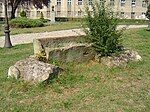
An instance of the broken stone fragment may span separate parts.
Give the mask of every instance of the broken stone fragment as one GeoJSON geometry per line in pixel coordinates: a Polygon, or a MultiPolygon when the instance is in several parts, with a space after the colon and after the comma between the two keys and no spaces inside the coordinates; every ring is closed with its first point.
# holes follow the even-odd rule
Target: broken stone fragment
{"type": "Polygon", "coordinates": [[[101,63],[108,66],[108,67],[121,66],[126,66],[129,61],[141,61],[142,59],[140,55],[139,56],[138,52],[131,50],[125,50],[125,51],[117,56],[112,56],[102,57],[100,60],[101,63]]]}
{"type": "Polygon", "coordinates": [[[47,80],[51,78],[52,77],[57,76],[60,70],[60,68],[51,64],[45,63],[37,60],[33,58],[26,58],[28,59],[21,60],[17,62],[16,63],[15,65],[10,67],[8,71],[8,77],[13,77],[17,79],[21,79],[27,82],[35,83],[39,83],[47,80]]]}
{"type": "Polygon", "coordinates": [[[18,79],[20,77],[20,73],[18,69],[19,68],[14,67],[16,66],[11,66],[8,71],[8,77],[15,77],[13,78],[18,79]]]}

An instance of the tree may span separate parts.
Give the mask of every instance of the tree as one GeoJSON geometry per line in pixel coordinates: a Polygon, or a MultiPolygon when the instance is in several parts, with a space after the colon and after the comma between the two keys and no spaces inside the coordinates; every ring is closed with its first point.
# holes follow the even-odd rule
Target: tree
{"type": "Polygon", "coordinates": [[[104,2],[100,3],[97,3],[92,5],[93,13],[91,13],[88,7],[86,11],[87,15],[85,18],[86,25],[85,26],[85,32],[87,35],[88,40],[91,44],[92,42],[92,47],[94,48],[96,52],[102,56],[108,56],[121,50],[121,45],[120,41],[122,33],[122,31],[120,31],[116,30],[118,23],[119,22],[114,13],[109,9],[105,6],[104,2]]]}
{"type": "Polygon", "coordinates": [[[147,8],[146,15],[146,16],[149,20],[149,24],[148,27],[150,30],[150,3],[147,8]]]}
{"type": "Polygon", "coordinates": [[[7,5],[9,1],[10,4],[12,9],[11,10],[11,19],[15,18],[15,14],[17,7],[18,9],[19,4],[26,2],[30,2],[34,4],[33,5],[37,8],[42,8],[43,6],[43,4],[47,6],[49,1],[50,0],[4,0],[5,8],[5,29],[4,34],[5,32],[5,42],[4,47],[9,48],[13,47],[12,46],[10,38],[10,32],[8,18],[7,5]]]}
{"type": "Polygon", "coordinates": [[[8,0],[10,4],[11,8],[11,19],[15,18],[15,14],[16,10],[20,4],[24,4],[26,2],[30,2],[37,8],[42,8],[44,4],[45,5],[47,6],[49,1],[50,0],[8,0]]]}
{"type": "Polygon", "coordinates": [[[24,17],[27,18],[26,12],[25,11],[21,11],[23,12],[20,12],[20,17],[24,17]]]}

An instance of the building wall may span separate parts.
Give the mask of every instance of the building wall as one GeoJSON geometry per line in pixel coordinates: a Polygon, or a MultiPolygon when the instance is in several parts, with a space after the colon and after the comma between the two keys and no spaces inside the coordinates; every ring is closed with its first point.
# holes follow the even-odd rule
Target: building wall
{"type": "Polygon", "coordinates": [[[0,0],[0,17],[4,17],[4,5],[2,0],[0,0]]]}
{"type": "MultiPolygon", "coordinates": [[[[85,7],[87,7],[87,5],[92,13],[92,9],[90,4],[95,2],[99,2],[102,0],[51,0],[51,1],[47,7],[44,6],[43,9],[36,9],[32,4],[28,3],[19,6],[16,12],[16,16],[19,17],[21,11],[26,11],[28,17],[31,18],[35,19],[40,18],[40,13],[42,12],[44,16],[44,18],[49,19],[50,19],[50,14],[52,10],[52,6],[54,6],[54,10],[56,14],[56,17],[74,17],[78,18],[79,17],[83,17],[85,14],[85,7]]],[[[106,4],[111,8],[112,8],[113,11],[118,13],[120,18],[124,18],[131,19],[131,18],[138,19],[146,19],[145,15],[146,9],[147,11],[147,6],[144,2],[144,0],[106,0],[106,4]]],[[[4,17],[4,7],[3,0],[0,0],[0,17],[4,17]]],[[[10,16],[10,14],[11,8],[8,4],[8,12],[10,16]]]]}
{"type": "MultiPolygon", "coordinates": [[[[145,0],[135,0],[135,3],[134,0],[106,0],[106,4],[111,8],[112,8],[114,12],[118,12],[120,18],[124,18],[131,19],[131,18],[138,19],[146,19],[145,15],[144,15],[147,9],[147,6],[145,2],[143,1],[145,0]]],[[[56,13],[56,16],[63,17],[69,17],[67,16],[74,17],[83,17],[85,14],[85,8],[87,5],[90,9],[92,13],[92,9],[90,3],[93,2],[93,3],[95,2],[99,2],[100,0],[53,0],[51,4],[52,5],[56,7],[55,9],[56,13]],[[61,6],[58,6],[58,2],[59,2],[61,1],[61,6]],[[71,3],[68,2],[71,1],[71,3]],[[70,4],[72,5],[69,5],[70,4]]]]}

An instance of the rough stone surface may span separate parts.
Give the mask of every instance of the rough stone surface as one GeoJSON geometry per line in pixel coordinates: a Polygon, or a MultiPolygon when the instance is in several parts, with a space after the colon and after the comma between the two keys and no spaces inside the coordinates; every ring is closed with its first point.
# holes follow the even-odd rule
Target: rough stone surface
{"type": "Polygon", "coordinates": [[[83,40],[83,36],[69,36],[65,37],[65,36],[63,37],[46,38],[40,39],[34,39],[33,43],[34,49],[34,55],[40,59],[40,57],[46,57],[46,60],[50,62],[54,61],[65,62],[83,62],[88,61],[94,58],[95,56],[95,52],[89,44],[85,43],[81,43],[84,39],[83,40]]]}
{"type": "Polygon", "coordinates": [[[39,83],[49,79],[52,77],[54,77],[54,75],[58,75],[60,69],[59,68],[59,67],[54,66],[54,65],[42,62],[37,60],[33,58],[26,58],[28,59],[21,60],[17,62],[16,63],[15,65],[10,67],[8,72],[8,76],[11,77],[13,77],[17,79],[19,78],[24,80],[25,81],[33,83],[39,83]]]}
{"type": "Polygon", "coordinates": [[[62,47],[52,48],[54,49],[50,48],[45,48],[46,54],[48,56],[46,56],[49,61],[54,61],[52,60],[63,62],[84,62],[88,61],[92,59],[94,59],[95,55],[95,53],[91,46],[92,45],[84,44],[79,44],[75,43],[77,44],[70,44],[72,45],[67,44],[66,46],[62,47]]]}
{"type": "Polygon", "coordinates": [[[20,73],[18,69],[19,68],[14,67],[16,66],[11,66],[8,71],[8,77],[15,77],[13,78],[18,79],[20,77],[20,73]]]}
{"type": "Polygon", "coordinates": [[[123,53],[117,56],[111,56],[113,57],[107,56],[109,57],[103,57],[100,59],[101,63],[104,63],[102,64],[109,66],[107,67],[120,66],[126,66],[129,61],[141,61],[142,59],[140,55],[135,51],[131,50],[125,50],[123,53]]]}
{"type": "Polygon", "coordinates": [[[33,41],[34,49],[34,54],[40,54],[44,52],[44,49],[41,43],[38,39],[34,39],[33,41]]]}

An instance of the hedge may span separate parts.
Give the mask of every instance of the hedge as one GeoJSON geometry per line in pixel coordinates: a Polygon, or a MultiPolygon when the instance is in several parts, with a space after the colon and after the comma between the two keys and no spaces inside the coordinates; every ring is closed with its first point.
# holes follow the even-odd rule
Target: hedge
{"type": "Polygon", "coordinates": [[[23,18],[14,18],[16,19],[12,19],[10,22],[10,26],[14,28],[27,28],[36,27],[40,27],[44,26],[44,24],[41,20],[37,19],[33,19],[23,18]]]}

